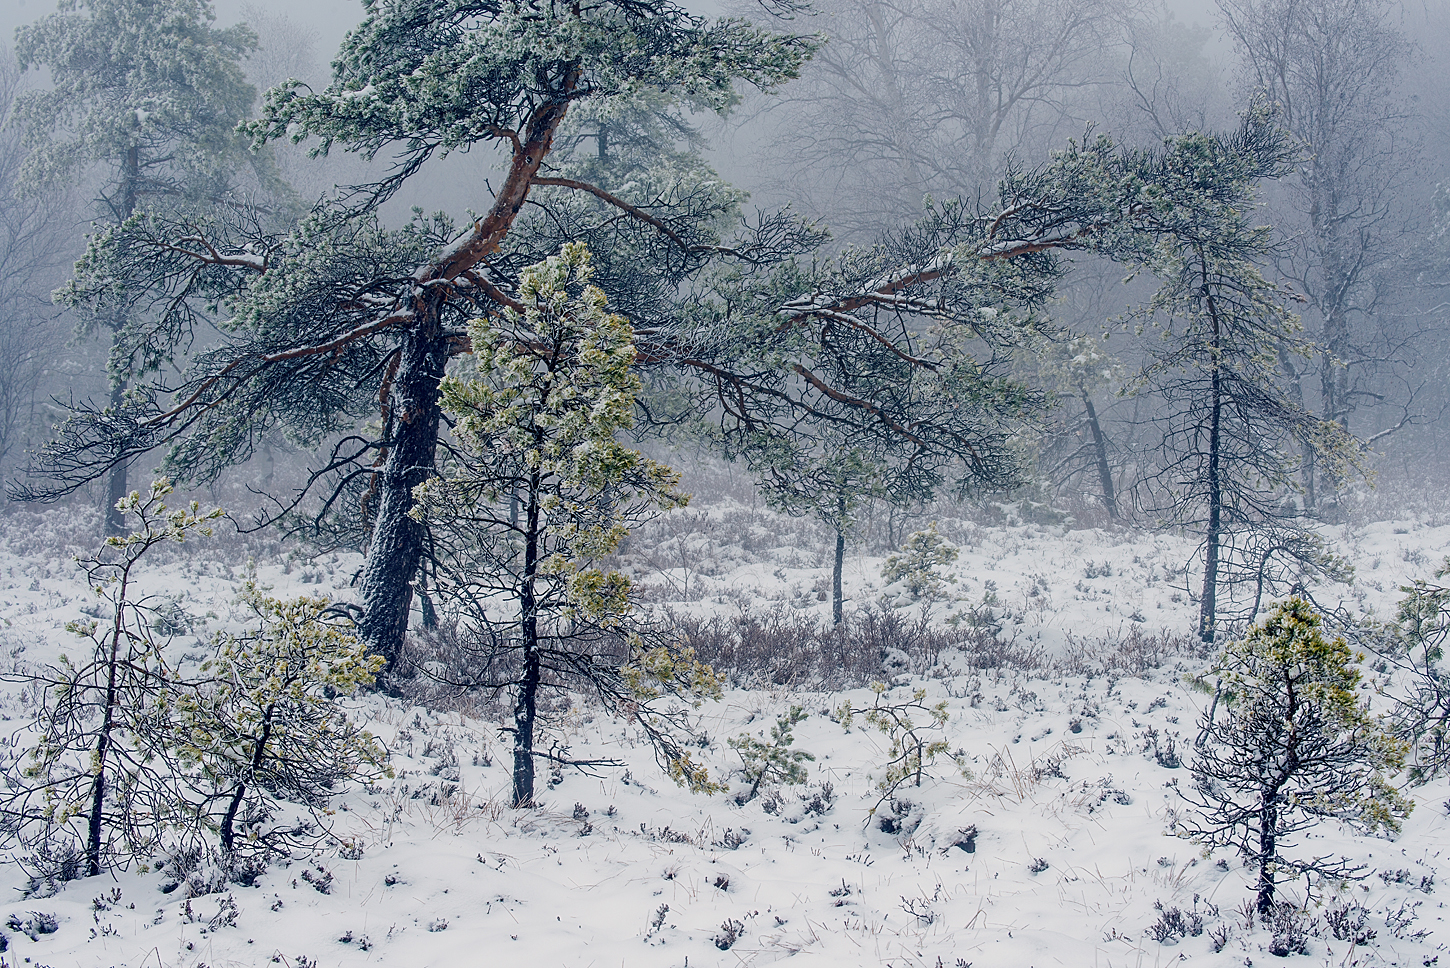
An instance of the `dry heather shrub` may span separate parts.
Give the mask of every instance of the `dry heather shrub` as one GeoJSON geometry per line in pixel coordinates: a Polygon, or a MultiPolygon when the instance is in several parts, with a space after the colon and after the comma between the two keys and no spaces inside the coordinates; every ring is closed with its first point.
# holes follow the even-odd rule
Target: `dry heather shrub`
{"type": "Polygon", "coordinates": [[[1188,633],[1161,629],[1156,632],[1148,632],[1135,624],[1125,630],[1095,638],[1078,636],[1070,631],[1066,632],[1067,645],[1063,656],[1055,663],[1061,672],[1074,676],[1118,673],[1133,676],[1140,676],[1175,657],[1206,658],[1205,646],[1198,637],[1188,633]]]}
{"type": "Polygon", "coordinates": [[[942,627],[895,611],[868,609],[846,618],[838,628],[821,624],[812,616],[777,605],[767,609],[743,607],[733,614],[703,618],[670,614],[667,621],[700,658],[736,686],[788,685],[808,689],[858,688],[881,678],[883,673],[923,673],[935,666],[945,650],[959,650],[972,668],[1038,668],[1041,653],[1001,641],[990,629],[942,627]]]}

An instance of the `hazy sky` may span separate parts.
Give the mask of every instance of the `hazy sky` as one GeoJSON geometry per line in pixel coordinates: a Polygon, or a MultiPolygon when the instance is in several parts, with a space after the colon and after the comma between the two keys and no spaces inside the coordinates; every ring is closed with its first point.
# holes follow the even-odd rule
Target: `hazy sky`
{"type": "MultiPolygon", "coordinates": [[[[347,30],[362,18],[361,0],[301,0],[297,2],[280,2],[276,0],[254,0],[256,6],[275,11],[317,31],[319,53],[324,63],[328,62],[347,30]]],[[[21,24],[35,20],[56,8],[55,0],[0,0],[0,36],[7,45],[12,45],[15,28],[21,24]]],[[[1214,19],[1212,0],[1172,0],[1167,5],[1178,18],[1188,23],[1212,23],[1214,19]]],[[[219,23],[225,25],[239,20],[242,0],[221,0],[216,3],[219,23]]],[[[708,0],[693,0],[684,5],[693,8],[705,8],[715,5],[708,0]]]]}

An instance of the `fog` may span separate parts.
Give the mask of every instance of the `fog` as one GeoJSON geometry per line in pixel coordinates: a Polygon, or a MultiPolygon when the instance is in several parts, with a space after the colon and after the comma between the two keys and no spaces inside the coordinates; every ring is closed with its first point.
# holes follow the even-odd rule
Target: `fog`
{"type": "MultiPolygon", "coordinates": [[[[343,275],[387,257],[369,245],[415,247],[428,275],[427,246],[468,245],[468,222],[503,226],[478,252],[493,274],[440,318],[458,346],[470,311],[509,297],[523,267],[572,240],[589,243],[607,296],[638,327],[645,392],[635,433],[644,447],[710,451],[789,503],[813,472],[852,452],[866,463],[873,499],[908,508],[945,496],[1024,496],[1069,507],[1079,518],[1198,529],[1227,512],[1244,535],[1335,520],[1375,481],[1439,473],[1447,460],[1444,289],[1450,277],[1450,202],[1440,188],[1450,150],[1445,5],[1338,0],[1147,4],[1124,0],[987,2],[831,0],[810,11],[731,0],[696,13],[737,17],[784,35],[779,60],[743,71],[764,78],[823,38],[794,81],[732,82],[740,98],[727,112],[722,87],[679,99],[672,80],[656,82],[659,95],[600,96],[571,106],[538,183],[512,203],[495,194],[523,169],[509,123],[480,122],[467,136],[356,124],[289,111],[260,155],[194,118],[256,116],[234,76],[216,84],[233,92],[126,151],[99,143],[79,112],[135,92],[93,94],[86,72],[37,47],[38,66],[12,85],[33,112],[55,66],[72,116],[27,113],[8,128],[9,303],[15,308],[3,459],[16,498],[110,502],[127,479],[161,467],[198,485],[262,487],[259,508],[351,508],[334,539],[358,547],[369,524],[355,503],[369,462],[397,453],[391,400],[409,338],[349,343],[368,327],[351,301],[330,302],[305,266],[313,251],[375,238],[334,265],[343,275]],[[1223,253],[1210,259],[1165,222],[1137,222],[1139,201],[1121,201],[1124,225],[1106,226],[1075,152],[1150,193],[1175,191],[1163,165],[1200,165],[1187,147],[1198,134],[1257,173],[1234,181],[1223,164],[1195,170],[1233,202],[1212,211],[1223,253]],[[254,410],[224,418],[225,396],[177,424],[165,401],[192,407],[246,360],[291,359],[312,330],[339,340],[337,365],[235,386],[254,410]],[[1204,307],[1182,281],[1195,251],[1254,306],[1234,347],[1193,341],[1204,307]],[[268,252],[288,252],[292,304],[261,299],[279,269],[255,279],[233,271],[268,252]],[[927,356],[939,353],[977,381],[950,416],[927,356]],[[1222,422],[1196,408],[1212,383],[1212,399],[1240,407],[1236,451],[1201,435],[1222,422]],[[979,237],[984,225],[1021,232],[1022,271],[1008,282],[992,275],[1002,242],[979,237]],[[843,323],[918,369],[888,381],[882,360],[831,335],[843,323]],[[811,336],[788,346],[740,321],[786,315],[811,336]],[[1239,490],[1203,499],[1206,467],[1236,469],[1239,490]],[[166,234],[206,241],[205,269],[174,262],[190,251],[166,234]],[[304,217],[309,210],[344,234],[322,245],[304,217]],[[1230,392],[1205,360],[1236,353],[1230,392]],[[1060,190],[1057,224],[1025,217],[1060,190]],[[104,240],[67,285],[88,236],[104,240]],[[326,158],[309,158],[320,132],[337,139],[326,158]],[[121,434],[107,406],[136,408],[121,434]],[[315,135],[296,146],[277,134],[288,127],[315,135]],[[314,380],[319,396],[278,402],[314,380]],[[902,428],[932,425],[936,440],[902,428]]],[[[261,43],[239,65],[257,90],[296,76],[326,114],[329,62],[364,8],[342,0],[292,5],[225,2],[215,24],[249,23],[261,43]]],[[[402,263],[347,284],[402,306],[402,263]]],[[[48,12],[27,0],[0,13],[6,34],[48,12]]],[[[522,126],[532,94],[512,93],[490,109],[522,126]]],[[[1207,219],[1210,208],[1183,197],[1174,218],[1207,219]]],[[[490,88],[440,112],[483,110],[490,88]]],[[[160,92],[155,104],[183,103],[196,92],[160,92]]]]}

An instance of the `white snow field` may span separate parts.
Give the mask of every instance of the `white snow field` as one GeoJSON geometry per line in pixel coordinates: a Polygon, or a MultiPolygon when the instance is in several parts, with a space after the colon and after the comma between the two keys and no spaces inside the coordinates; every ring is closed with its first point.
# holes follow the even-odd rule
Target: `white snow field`
{"type": "MultiPolygon", "coordinates": [[[[794,704],[808,715],[794,730],[795,748],[813,753],[806,784],[768,788],[752,802],[682,792],[661,772],[635,727],[579,700],[551,735],[578,756],[623,760],[595,776],[544,770],[538,809],[508,808],[509,760],[496,705],[464,701],[434,712],[375,695],[347,701],[390,750],[397,779],[341,792],[329,821],[344,845],[273,862],[254,885],[213,892],[144,865],[27,894],[24,865],[10,862],[0,875],[0,920],[6,968],[304,966],[614,966],[667,968],[758,965],[1018,968],[1269,964],[1271,930],[1245,917],[1254,877],[1229,851],[1209,853],[1171,833],[1204,698],[1181,681],[1208,661],[1187,646],[1196,615],[1187,566],[1195,543],[1186,537],[1020,523],[1008,513],[996,525],[942,520],[942,533],[958,545],[956,604],[937,605],[938,617],[980,603],[993,587],[1005,648],[998,664],[949,649],[931,662],[899,662],[879,673],[897,702],[921,689],[950,710],[943,737],[971,773],[940,755],[918,786],[907,782],[874,813],[887,742],[858,719],[848,732],[833,716],[843,702],[869,706],[871,691],[811,691],[809,683],[746,677],[697,713],[710,744],[696,753],[720,777],[741,765],[726,739],[767,729],[794,704]]],[[[1417,805],[1396,840],[1362,837],[1329,821],[1313,829],[1297,851],[1343,854],[1366,865],[1364,879],[1336,884],[1287,883],[1282,896],[1306,905],[1304,965],[1450,965],[1450,786],[1442,779],[1405,790],[1417,805]],[[1359,943],[1336,937],[1328,920],[1362,908],[1359,943]]],[[[771,607],[824,620],[825,540],[808,526],[724,499],[635,538],[624,560],[646,579],[649,601],[700,619],[771,607]]],[[[95,518],[53,510],[10,514],[0,549],[0,644],[8,671],[51,661],[77,644],[63,626],[96,604],[69,555],[89,549],[95,518]]],[[[166,550],[143,568],[147,591],[172,598],[193,618],[175,648],[196,648],[241,616],[233,606],[248,555],[276,596],[320,592],[347,599],[356,556],[288,554],[274,542],[228,538],[166,550]]],[[[1450,552],[1450,513],[1433,510],[1328,529],[1332,544],[1357,566],[1354,584],[1316,590],[1318,601],[1390,618],[1404,582],[1429,577],[1450,552]]],[[[849,610],[877,603],[882,558],[851,554],[845,571],[849,610]]],[[[2,697],[9,756],[21,753],[30,695],[12,681],[2,697]]]]}

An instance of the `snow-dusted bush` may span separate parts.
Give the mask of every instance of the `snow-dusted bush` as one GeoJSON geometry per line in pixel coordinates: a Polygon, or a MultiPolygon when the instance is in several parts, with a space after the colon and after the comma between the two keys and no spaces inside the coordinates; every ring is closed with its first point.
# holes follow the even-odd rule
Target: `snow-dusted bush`
{"type": "MultiPolygon", "coordinates": [[[[1397,733],[1410,745],[1412,757],[1411,777],[1420,782],[1450,771],[1450,677],[1443,666],[1445,645],[1450,639],[1450,586],[1426,580],[1417,580],[1401,589],[1406,595],[1399,604],[1384,657],[1398,668],[1403,688],[1388,692],[1397,703],[1395,723],[1397,733]]],[[[1450,576],[1450,558],[1434,573],[1437,580],[1450,576]]]]}
{"type": "Polygon", "coordinates": [[[372,683],[384,660],[369,654],[347,625],[328,618],[329,601],[310,596],[287,601],[266,597],[252,584],[243,589],[242,602],[254,614],[254,627],[241,635],[225,634],[215,640],[215,654],[202,665],[203,681],[171,700],[174,744],[182,764],[197,768],[196,782],[205,789],[198,809],[218,830],[224,856],[242,848],[269,849],[286,842],[313,841],[323,834],[315,825],[330,798],[350,779],[372,780],[391,773],[386,752],[370,733],[354,723],[335,700],[372,683]],[[283,800],[310,809],[314,823],[268,825],[283,800]]]}
{"type": "MultiPolygon", "coordinates": [[[[894,795],[897,789],[908,782],[920,788],[925,771],[950,750],[943,734],[950,715],[944,700],[929,706],[925,703],[926,690],[918,688],[911,693],[910,698],[893,700],[886,683],[874,682],[870,687],[874,697],[872,706],[857,710],[847,700],[834,712],[838,722],[849,732],[858,717],[867,725],[885,736],[889,744],[883,766],[883,775],[875,787],[880,795],[872,812],[894,795]]],[[[958,769],[964,769],[962,763],[957,762],[958,769]]]]}
{"type": "MultiPolygon", "coordinates": [[[[170,742],[168,702],[178,681],[164,654],[166,622],[156,622],[156,600],[138,595],[135,587],[142,561],[155,547],[211,534],[211,522],[223,515],[220,508],[203,513],[196,502],[174,511],[164,503],[173,486],[164,478],[153,483],[145,495],[135,491],[117,503],[117,511],[135,527],[131,533],[107,538],[101,551],[77,559],[103,605],[98,618],[69,622],[68,629],[84,641],[83,653],[37,671],[33,677],[42,701],[35,717],[35,740],[24,766],[7,774],[0,809],[6,839],[20,842],[37,858],[84,856],[82,874],[95,876],[105,867],[154,850],[167,830],[191,825],[193,817],[179,791],[178,773],[170,742]]],[[[68,871],[63,865],[37,874],[49,880],[68,871]]]]}
{"type": "Polygon", "coordinates": [[[939,534],[936,522],[932,522],[927,528],[910,535],[901,551],[888,557],[882,568],[882,577],[887,586],[882,599],[894,605],[917,604],[929,605],[944,598],[948,587],[957,580],[945,573],[946,567],[956,561],[960,550],[939,534]]]}
{"type": "Polygon", "coordinates": [[[755,798],[765,784],[805,784],[808,774],[805,763],[815,760],[814,754],[804,750],[792,749],[794,742],[793,727],[806,719],[807,715],[800,706],[792,706],[786,713],[778,717],[767,739],[762,732],[753,737],[747,733],[728,740],[728,745],[738,753],[742,763],[741,774],[748,787],[736,799],[741,805],[755,798]]]}

